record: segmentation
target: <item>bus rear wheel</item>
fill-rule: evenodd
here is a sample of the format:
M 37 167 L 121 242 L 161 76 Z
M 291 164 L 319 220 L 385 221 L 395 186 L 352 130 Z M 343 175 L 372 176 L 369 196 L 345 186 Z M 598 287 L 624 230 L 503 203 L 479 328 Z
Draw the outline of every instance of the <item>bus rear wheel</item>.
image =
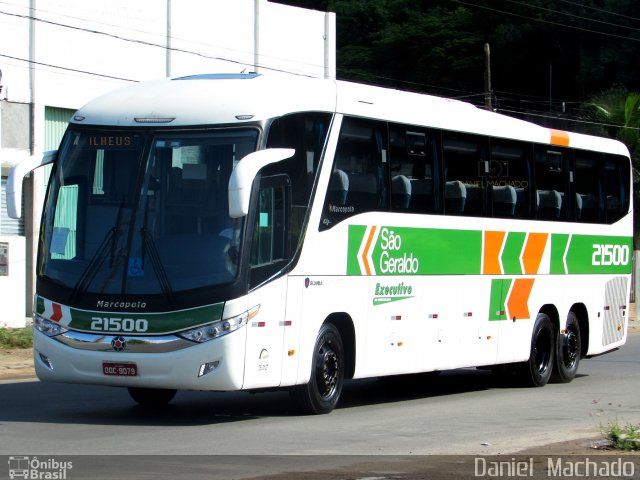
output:
M 325 414 L 331 412 L 337 404 L 341 394 L 344 378 L 344 354 L 341 336 L 334 325 L 326 323 L 320 329 L 313 352 L 311 375 L 309 382 L 304 385 L 299 385 L 293 388 L 292 394 L 300 409 L 306 413 L 315 414 Z
M 554 364 L 553 380 L 562 383 L 568 383 L 572 381 L 576 375 L 581 355 L 581 335 L 578 320 L 576 316 L 573 312 L 569 312 L 564 333 L 559 332 L 557 336 L 556 347 L 556 356 Z
M 547 384 L 552 374 L 556 349 L 555 342 L 555 338 L 553 325 L 549 316 L 543 313 L 539 313 L 535 322 L 531 342 L 530 355 L 528 360 L 520 365 L 520 378 L 526 386 L 537 387 L 541 387 Z
M 142 406 L 155 407 L 166 405 L 172 400 L 177 392 L 177 390 L 173 389 L 140 388 L 138 387 L 129 387 L 128 391 L 133 400 Z

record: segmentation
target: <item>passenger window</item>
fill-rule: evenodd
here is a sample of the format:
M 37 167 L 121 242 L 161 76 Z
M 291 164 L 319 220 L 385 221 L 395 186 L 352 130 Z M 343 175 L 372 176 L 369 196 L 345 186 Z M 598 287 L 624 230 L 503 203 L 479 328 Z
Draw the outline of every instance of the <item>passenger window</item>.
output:
M 289 228 L 290 194 L 290 182 L 288 176 L 284 175 L 275 176 L 262 178 L 254 216 L 250 260 L 250 283 L 252 287 L 261 283 L 282 268 L 283 262 L 287 262 L 290 256 L 290 245 L 288 232 Z
M 630 189 L 629 162 L 628 158 L 611 155 L 606 155 L 604 164 L 605 164 L 604 172 L 606 217 L 607 223 L 613 223 L 625 216 L 629 212 L 630 198 Z
M 602 170 L 602 154 L 595 154 L 586 152 L 576 151 L 575 154 L 574 167 L 575 177 L 574 181 L 575 187 L 575 207 L 576 219 L 578 222 L 593 223 L 598 223 L 603 221 L 604 217 L 604 199 L 602 183 L 603 179 Z
M 436 213 L 442 211 L 439 199 L 438 170 L 438 157 L 439 145 L 435 134 L 420 128 L 402 125 L 391 125 L 389 131 L 390 166 L 391 184 L 391 207 L 394 211 L 418 213 Z
M 446 133 L 443 137 L 443 151 L 445 179 L 445 189 L 444 193 L 445 203 L 445 214 L 450 215 L 482 216 L 485 211 L 486 188 L 489 171 L 489 160 L 487 155 L 486 140 L 480 137 L 469 135 Z
M 388 147 L 386 123 L 350 118 L 344 118 L 328 189 L 325 199 L 324 210 L 320 229 L 326 229 L 350 216 L 371 211 L 389 211 Z
M 290 233 L 293 251 L 295 251 L 300 239 L 309 205 L 312 190 L 316 177 L 320 160 L 331 120 L 331 114 L 315 112 L 306 112 L 287 115 L 273 121 L 269 129 L 267 144 L 267 148 L 295 148 L 295 156 L 265 168 L 264 175 L 274 175 L 285 172 L 291 180 L 291 187 L 292 201 Z
M 531 181 L 530 166 L 531 148 L 529 144 L 499 140 L 492 140 L 491 147 L 491 159 L 489 167 L 488 182 L 492 217 L 515 218 L 531 218 L 531 190 L 530 185 Z
M 571 218 L 569 213 L 573 204 L 570 193 L 570 175 L 566 155 L 567 151 L 563 149 L 543 147 L 537 147 L 534 154 L 535 160 L 536 195 L 537 219 L 566 221 Z

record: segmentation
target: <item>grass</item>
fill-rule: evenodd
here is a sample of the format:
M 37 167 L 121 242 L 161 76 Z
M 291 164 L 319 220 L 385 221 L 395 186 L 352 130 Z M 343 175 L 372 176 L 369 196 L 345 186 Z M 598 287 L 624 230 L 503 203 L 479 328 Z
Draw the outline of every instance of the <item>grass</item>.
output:
M 635 451 L 640 450 L 640 424 L 628 424 L 622 425 L 616 421 L 609 423 L 607 428 L 603 428 L 603 433 L 607 439 L 612 442 L 612 447 L 618 450 Z
M 26 349 L 32 347 L 32 330 L 30 326 L 26 328 L 0 328 L 0 348 L 19 348 Z

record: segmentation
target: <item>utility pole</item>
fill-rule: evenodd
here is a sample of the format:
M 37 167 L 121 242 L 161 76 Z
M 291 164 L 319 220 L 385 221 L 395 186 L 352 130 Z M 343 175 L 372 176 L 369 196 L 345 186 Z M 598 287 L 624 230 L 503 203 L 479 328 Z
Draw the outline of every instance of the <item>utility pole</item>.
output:
M 171 0 L 167 0 L 166 3 L 166 52 L 165 58 L 166 76 L 167 78 L 171 77 L 171 73 L 172 69 L 171 66 L 172 34 L 171 27 L 172 29 L 171 6 Z
M 553 93 L 552 89 L 553 81 L 553 68 L 552 63 L 550 63 L 549 68 L 549 110 L 551 113 L 553 106 L 553 102 L 552 97 L 553 97 L 552 93 Z
M 492 103 L 491 71 L 490 54 L 490 45 L 486 42 L 484 46 L 485 60 L 484 78 L 485 96 L 485 109 L 491 111 L 493 110 Z
M 261 45 L 260 38 L 260 25 L 261 21 L 260 10 L 260 5 L 263 0 L 255 0 L 254 4 L 254 59 L 253 72 L 259 72 L 260 64 L 261 63 L 260 54 Z

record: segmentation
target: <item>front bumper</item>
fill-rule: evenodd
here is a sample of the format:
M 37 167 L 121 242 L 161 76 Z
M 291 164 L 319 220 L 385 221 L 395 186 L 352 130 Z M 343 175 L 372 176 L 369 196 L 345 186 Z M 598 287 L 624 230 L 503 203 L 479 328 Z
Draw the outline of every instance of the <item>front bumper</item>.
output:
M 80 334 L 68 331 L 63 338 L 49 337 L 34 328 L 34 364 L 38 379 L 45 381 L 150 388 L 161 388 L 229 391 L 242 389 L 243 382 L 246 338 L 246 326 L 232 333 L 201 344 L 190 342 L 175 336 L 141 337 L 124 337 L 129 346 L 124 351 L 115 351 L 111 345 L 112 336 Z M 137 376 L 116 376 L 103 374 L 103 362 L 120 363 L 136 363 Z M 202 365 L 217 363 L 217 367 L 201 377 Z

